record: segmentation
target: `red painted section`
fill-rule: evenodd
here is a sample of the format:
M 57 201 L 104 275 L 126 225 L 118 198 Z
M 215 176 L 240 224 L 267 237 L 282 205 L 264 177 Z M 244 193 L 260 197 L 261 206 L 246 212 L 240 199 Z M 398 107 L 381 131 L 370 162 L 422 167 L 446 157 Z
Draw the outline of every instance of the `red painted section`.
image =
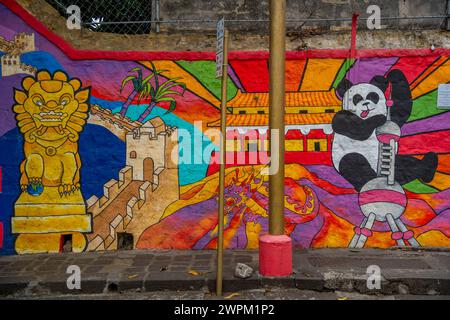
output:
M 325 139 L 330 135 L 325 134 L 322 129 L 312 129 L 307 135 L 307 139 Z
M 428 152 L 443 153 L 450 153 L 450 130 L 444 130 L 446 131 L 441 131 L 419 134 L 411 136 L 402 137 L 399 142 L 399 154 L 424 154 Z
M 292 273 L 292 242 L 291 238 L 285 235 L 264 235 L 259 238 L 259 272 L 262 276 L 271 277 L 279 277 L 290 276 Z
M 401 206 L 406 207 L 407 202 L 406 195 L 400 192 L 395 191 L 391 190 L 368 190 L 370 191 L 361 192 L 359 195 L 359 204 L 362 205 L 374 203 L 379 202 L 388 202 L 397 204 Z
M 350 56 L 351 58 L 355 58 L 356 56 L 356 44 L 357 26 L 357 19 L 359 15 L 359 13 L 353 13 L 352 18 L 352 22 L 351 41 L 351 47 L 350 52 L 351 50 Z
M 391 139 L 398 141 L 400 138 L 401 137 L 395 134 L 388 134 L 382 133 L 384 134 L 378 134 L 377 137 L 378 141 L 379 141 L 385 144 L 389 144 Z
M 327 152 L 285 152 L 285 163 L 288 164 L 293 163 L 297 163 L 305 165 L 332 165 L 331 151 Z
M 241 83 L 243 87 L 246 92 L 269 92 L 269 74 L 268 65 L 266 60 L 235 60 L 231 61 L 231 65 L 234 70 L 239 77 Z
M 304 165 L 332 165 L 331 151 L 327 152 L 285 152 L 285 163 L 288 164 L 296 163 Z M 255 153 L 245 152 L 240 153 L 234 152 L 227 152 L 227 163 L 225 167 L 227 168 L 246 165 L 249 165 L 252 159 L 257 159 L 256 163 L 252 162 L 252 164 L 267 164 L 267 162 L 261 162 L 259 158 Z M 208 176 L 218 172 L 219 170 L 219 164 L 212 161 L 214 159 L 220 155 L 213 150 L 211 157 L 211 161 L 209 165 L 207 171 L 206 175 Z M 237 161 L 242 159 L 244 159 L 243 163 Z M 228 161 L 234 158 L 234 162 Z
M 215 52 L 181 51 L 160 52 L 121 51 L 77 50 L 67 43 L 60 37 L 51 31 L 43 24 L 19 5 L 15 0 L 0 0 L 0 2 L 21 18 L 29 25 L 39 33 L 62 50 L 67 56 L 73 60 L 96 60 L 101 59 L 129 61 L 152 60 L 185 60 L 189 61 L 202 60 L 215 60 Z M 380 57 L 405 57 L 432 56 L 436 57 L 444 55 L 450 55 L 450 49 L 446 48 L 438 48 L 433 51 L 429 48 L 421 49 L 378 49 L 356 50 L 355 54 L 357 58 Z M 346 49 L 331 50 L 327 49 L 316 49 L 314 50 L 305 50 L 286 53 L 286 59 L 291 60 L 314 58 L 348 58 L 350 50 Z M 229 58 L 231 63 L 234 60 L 267 60 L 269 57 L 269 51 L 241 51 L 237 52 L 230 52 Z
M 423 57 L 419 59 L 416 57 L 403 57 L 398 60 L 392 67 L 389 71 L 396 69 L 401 70 L 404 74 L 407 79 L 409 84 L 412 84 L 414 80 L 418 78 L 436 59 L 436 57 Z M 415 68 L 411 68 L 412 65 Z

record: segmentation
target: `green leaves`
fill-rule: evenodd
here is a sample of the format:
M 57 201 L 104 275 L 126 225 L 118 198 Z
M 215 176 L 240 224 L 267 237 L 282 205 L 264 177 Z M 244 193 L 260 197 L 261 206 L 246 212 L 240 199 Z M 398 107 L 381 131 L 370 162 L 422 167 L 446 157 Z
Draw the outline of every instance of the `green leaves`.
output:
M 135 76 L 127 76 L 127 77 L 123 79 L 121 86 L 120 92 L 122 92 L 124 88 L 129 81 L 133 81 L 133 87 L 134 85 Z
M 176 108 L 176 101 L 172 101 L 170 104 L 169 109 L 164 113 L 167 114 L 173 112 Z
M 158 77 L 169 70 L 158 70 L 152 61 L 149 61 L 151 74 L 143 79 L 143 73 L 141 68 L 137 67 L 130 70 L 129 73 L 134 72 L 138 75 L 130 75 L 124 78 L 121 85 L 121 92 L 122 92 L 127 83 L 131 81 L 136 92 L 139 93 L 138 98 L 139 103 L 141 99 L 149 98 L 153 103 L 166 102 L 170 102 L 169 107 L 165 114 L 173 112 L 176 108 L 176 99 L 172 96 L 183 96 L 186 90 L 186 84 L 177 81 L 183 78 L 180 77 L 169 79 L 161 84 Z M 182 88 L 182 92 L 173 90 L 173 88 L 178 87 Z M 152 78 L 154 81 L 154 86 L 152 83 Z

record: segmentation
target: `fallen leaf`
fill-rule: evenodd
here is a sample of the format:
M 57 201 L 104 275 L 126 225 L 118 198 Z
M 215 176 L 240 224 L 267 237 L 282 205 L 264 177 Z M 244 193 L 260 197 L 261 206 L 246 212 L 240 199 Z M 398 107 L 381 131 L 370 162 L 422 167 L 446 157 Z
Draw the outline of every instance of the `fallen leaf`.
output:
M 348 297 L 339 297 L 338 300 L 348 300 Z
M 194 276 L 199 276 L 201 273 L 195 270 L 191 269 L 190 269 L 188 273 Z
M 139 275 L 136 274 L 128 276 L 128 279 L 132 279 L 137 277 Z
M 236 296 L 240 296 L 240 294 L 236 292 L 235 293 L 231 293 L 230 295 L 224 297 L 224 299 L 230 299 Z

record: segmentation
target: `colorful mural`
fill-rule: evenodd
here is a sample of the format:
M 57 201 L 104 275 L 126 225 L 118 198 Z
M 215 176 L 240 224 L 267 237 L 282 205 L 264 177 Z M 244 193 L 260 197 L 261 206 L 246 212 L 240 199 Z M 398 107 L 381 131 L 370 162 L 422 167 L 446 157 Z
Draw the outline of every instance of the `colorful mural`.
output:
M 218 146 L 214 131 L 219 127 L 220 79 L 216 80 L 214 54 L 185 52 L 148 55 L 92 52 L 78 53 L 9 1 L 0 1 L 0 46 L 1 64 L 0 87 L 0 254 L 75 251 L 115 250 L 123 247 L 125 239 L 135 248 L 214 249 L 217 240 Z M 450 50 L 438 49 L 434 51 L 396 51 L 368 54 L 352 60 L 335 51 L 307 56 L 289 52 L 286 64 L 286 125 L 285 230 L 297 248 L 341 247 L 450 246 L 450 112 L 437 108 L 437 86 L 450 81 Z M 268 96 L 269 74 L 267 54 L 232 53 L 228 73 L 227 160 L 226 176 L 225 248 L 258 248 L 258 236 L 268 231 L 268 177 L 265 173 L 269 159 L 263 155 L 268 147 Z

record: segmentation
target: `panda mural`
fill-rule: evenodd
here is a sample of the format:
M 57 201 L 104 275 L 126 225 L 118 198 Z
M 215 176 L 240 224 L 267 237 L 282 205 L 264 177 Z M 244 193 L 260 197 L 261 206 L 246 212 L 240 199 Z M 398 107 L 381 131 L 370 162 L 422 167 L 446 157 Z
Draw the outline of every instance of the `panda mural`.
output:
M 412 108 L 412 99 L 409 85 L 405 76 L 400 70 L 392 70 L 386 77 L 376 76 L 368 83 L 363 83 L 355 85 L 346 79 L 339 84 L 337 91 L 343 101 L 343 110 L 337 113 L 333 119 L 332 126 L 335 133 L 332 152 L 332 157 L 334 166 L 344 178 L 352 184 L 358 192 L 358 201 L 364 217 L 360 225 L 354 229 L 355 234 L 349 243 L 349 247 L 362 248 L 372 233 L 372 228 L 375 221 L 388 223 L 389 227 L 392 232 L 391 238 L 396 241 L 399 246 L 411 245 L 416 247 L 421 246 L 414 237 L 414 233 L 400 220 L 407 204 L 407 200 L 404 189 L 400 186 L 416 179 L 429 183 L 433 178 L 437 167 L 437 154 L 429 152 L 421 160 L 414 157 L 397 154 L 398 144 L 401 134 L 401 127 L 409 118 Z M 386 93 L 390 85 L 390 99 L 386 101 Z
M 332 127 L 335 133 L 332 148 L 332 158 L 335 169 L 359 192 L 366 183 L 376 178 L 379 158 L 379 141 L 376 136 L 376 129 L 387 122 L 388 107 L 390 107 L 390 120 L 401 128 L 410 116 L 412 108 L 412 98 L 408 82 L 404 74 L 399 70 L 393 70 L 385 76 L 376 76 L 368 83 L 353 84 L 345 78 L 338 86 L 336 90 L 343 102 L 343 109 L 336 114 L 332 122 Z M 395 179 L 401 186 L 418 178 L 423 182 L 429 182 L 433 179 L 437 166 L 438 159 L 435 153 L 429 152 L 421 160 L 411 156 L 401 155 L 395 155 Z M 390 94 L 391 99 L 386 101 L 385 92 L 391 84 Z

